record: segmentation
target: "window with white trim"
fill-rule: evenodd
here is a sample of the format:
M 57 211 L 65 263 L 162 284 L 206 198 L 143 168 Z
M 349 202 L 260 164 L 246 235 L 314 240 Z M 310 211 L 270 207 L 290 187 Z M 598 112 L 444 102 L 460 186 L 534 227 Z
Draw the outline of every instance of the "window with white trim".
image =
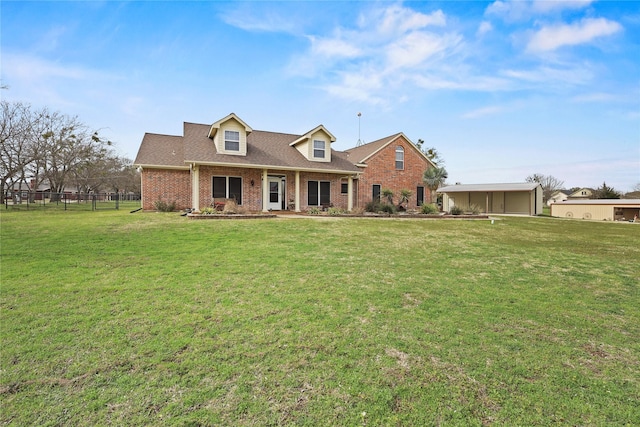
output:
M 212 181 L 212 194 L 213 198 L 221 198 L 234 199 L 238 205 L 242 205 L 242 180 L 240 177 L 218 176 L 213 176 Z
M 316 158 L 320 158 L 324 159 L 325 158 L 326 146 L 326 141 L 322 140 L 314 140 L 313 143 L 313 157 Z
M 404 168 L 404 148 L 401 146 L 397 146 L 396 150 L 395 151 L 395 168 L 398 170 L 403 170 Z
M 240 151 L 240 131 L 224 130 L 224 143 L 225 151 Z
M 313 206 L 330 205 L 330 181 L 308 181 L 308 205 Z

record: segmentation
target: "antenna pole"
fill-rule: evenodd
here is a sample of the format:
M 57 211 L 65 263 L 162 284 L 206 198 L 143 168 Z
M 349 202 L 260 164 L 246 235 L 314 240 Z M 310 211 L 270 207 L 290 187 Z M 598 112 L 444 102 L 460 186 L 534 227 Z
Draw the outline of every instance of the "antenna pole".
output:
M 360 113 L 362 112 L 358 112 L 357 117 L 358 115 L 358 140 L 356 145 L 357 147 L 362 145 L 363 143 L 363 142 L 360 137 L 360 132 L 361 128 L 360 123 L 361 123 L 360 119 L 362 114 Z

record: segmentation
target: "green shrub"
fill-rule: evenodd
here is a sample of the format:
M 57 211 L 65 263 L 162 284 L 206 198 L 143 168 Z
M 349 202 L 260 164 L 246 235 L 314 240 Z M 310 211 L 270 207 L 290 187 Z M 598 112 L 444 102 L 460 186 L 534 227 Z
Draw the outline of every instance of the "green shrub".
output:
M 176 209 L 176 201 L 168 203 L 161 200 L 159 200 L 154 203 L 154 206 L 157 211 L 164 212 L 174 212 Z
M 387 200 L 388 204 L 393 204 L 393 198 L 394 194 L 392 190 L 388 189 L 383 189 L 382 192 L 382 196 Z
M 397 207 L 392 204 L 382 203 L 384 204 L 380 204 L 378 212 L 382 212 L 391 214 L 395 214 L 397 211 Z
M 368 212 L 376 213 L 380 211 L 380 208 L 381 204 L 379 200 L 372 200 L 365 205 L 365 211 Z
M 454 205 L 450 210 L 451 215 L 460 215 L 463 213 L 463 209 L 459 207 Z
M 316 207 L 312 207 L 308 209 L 308 214 L 314 215 L 318 215 L 322 212 L 320 208 Z
M 438 209 L 436 205 L 434 204 L 423 204 L 420 208 L 420 212 L 423 214 L 436 214 L 438 213 Z
M 327 213 L 328 211 L 328 215 L 333 215 L 333 216 L 346 214 L 348 212 L 344 210 L 343 209 L 334 207 L 329 207 Z
M 201 208 L 200 214 L 205 215 L 212 215 L 217 213 L 217 211 L 212 207 L 206 207 L 202 209 Z

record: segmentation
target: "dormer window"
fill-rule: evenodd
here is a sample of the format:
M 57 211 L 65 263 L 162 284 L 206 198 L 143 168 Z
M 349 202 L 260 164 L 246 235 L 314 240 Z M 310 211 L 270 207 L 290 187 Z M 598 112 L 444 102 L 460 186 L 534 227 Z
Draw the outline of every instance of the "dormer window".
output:
M 402 146 L 397 146 L 397 147 L 395 151 L 395 166 L 397 170 L 404 170 L 404 150 Z
M 326 142 L 323 140 L 314 140 L 313 143 L 313 154 L 314 158 L 318 158 L 325 159 Z
M 238 131 L 226 130 L 224 132 L 224 143 L 225 151 L 240 151 L 240 134 Z

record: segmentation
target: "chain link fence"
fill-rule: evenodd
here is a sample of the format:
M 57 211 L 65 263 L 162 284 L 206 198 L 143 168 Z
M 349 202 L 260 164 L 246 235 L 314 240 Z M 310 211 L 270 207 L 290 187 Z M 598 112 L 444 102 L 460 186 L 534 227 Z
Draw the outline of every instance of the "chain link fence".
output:
M 5 194 L 4 200 L 5 210 L 82 210 L 89 211 L 102 210 L 135 209 L 140 208 L 140 195 L 130 193 L 126 194 L 118 193 L 66 193 L 44 192 L 35 192 L 21 191 Z

